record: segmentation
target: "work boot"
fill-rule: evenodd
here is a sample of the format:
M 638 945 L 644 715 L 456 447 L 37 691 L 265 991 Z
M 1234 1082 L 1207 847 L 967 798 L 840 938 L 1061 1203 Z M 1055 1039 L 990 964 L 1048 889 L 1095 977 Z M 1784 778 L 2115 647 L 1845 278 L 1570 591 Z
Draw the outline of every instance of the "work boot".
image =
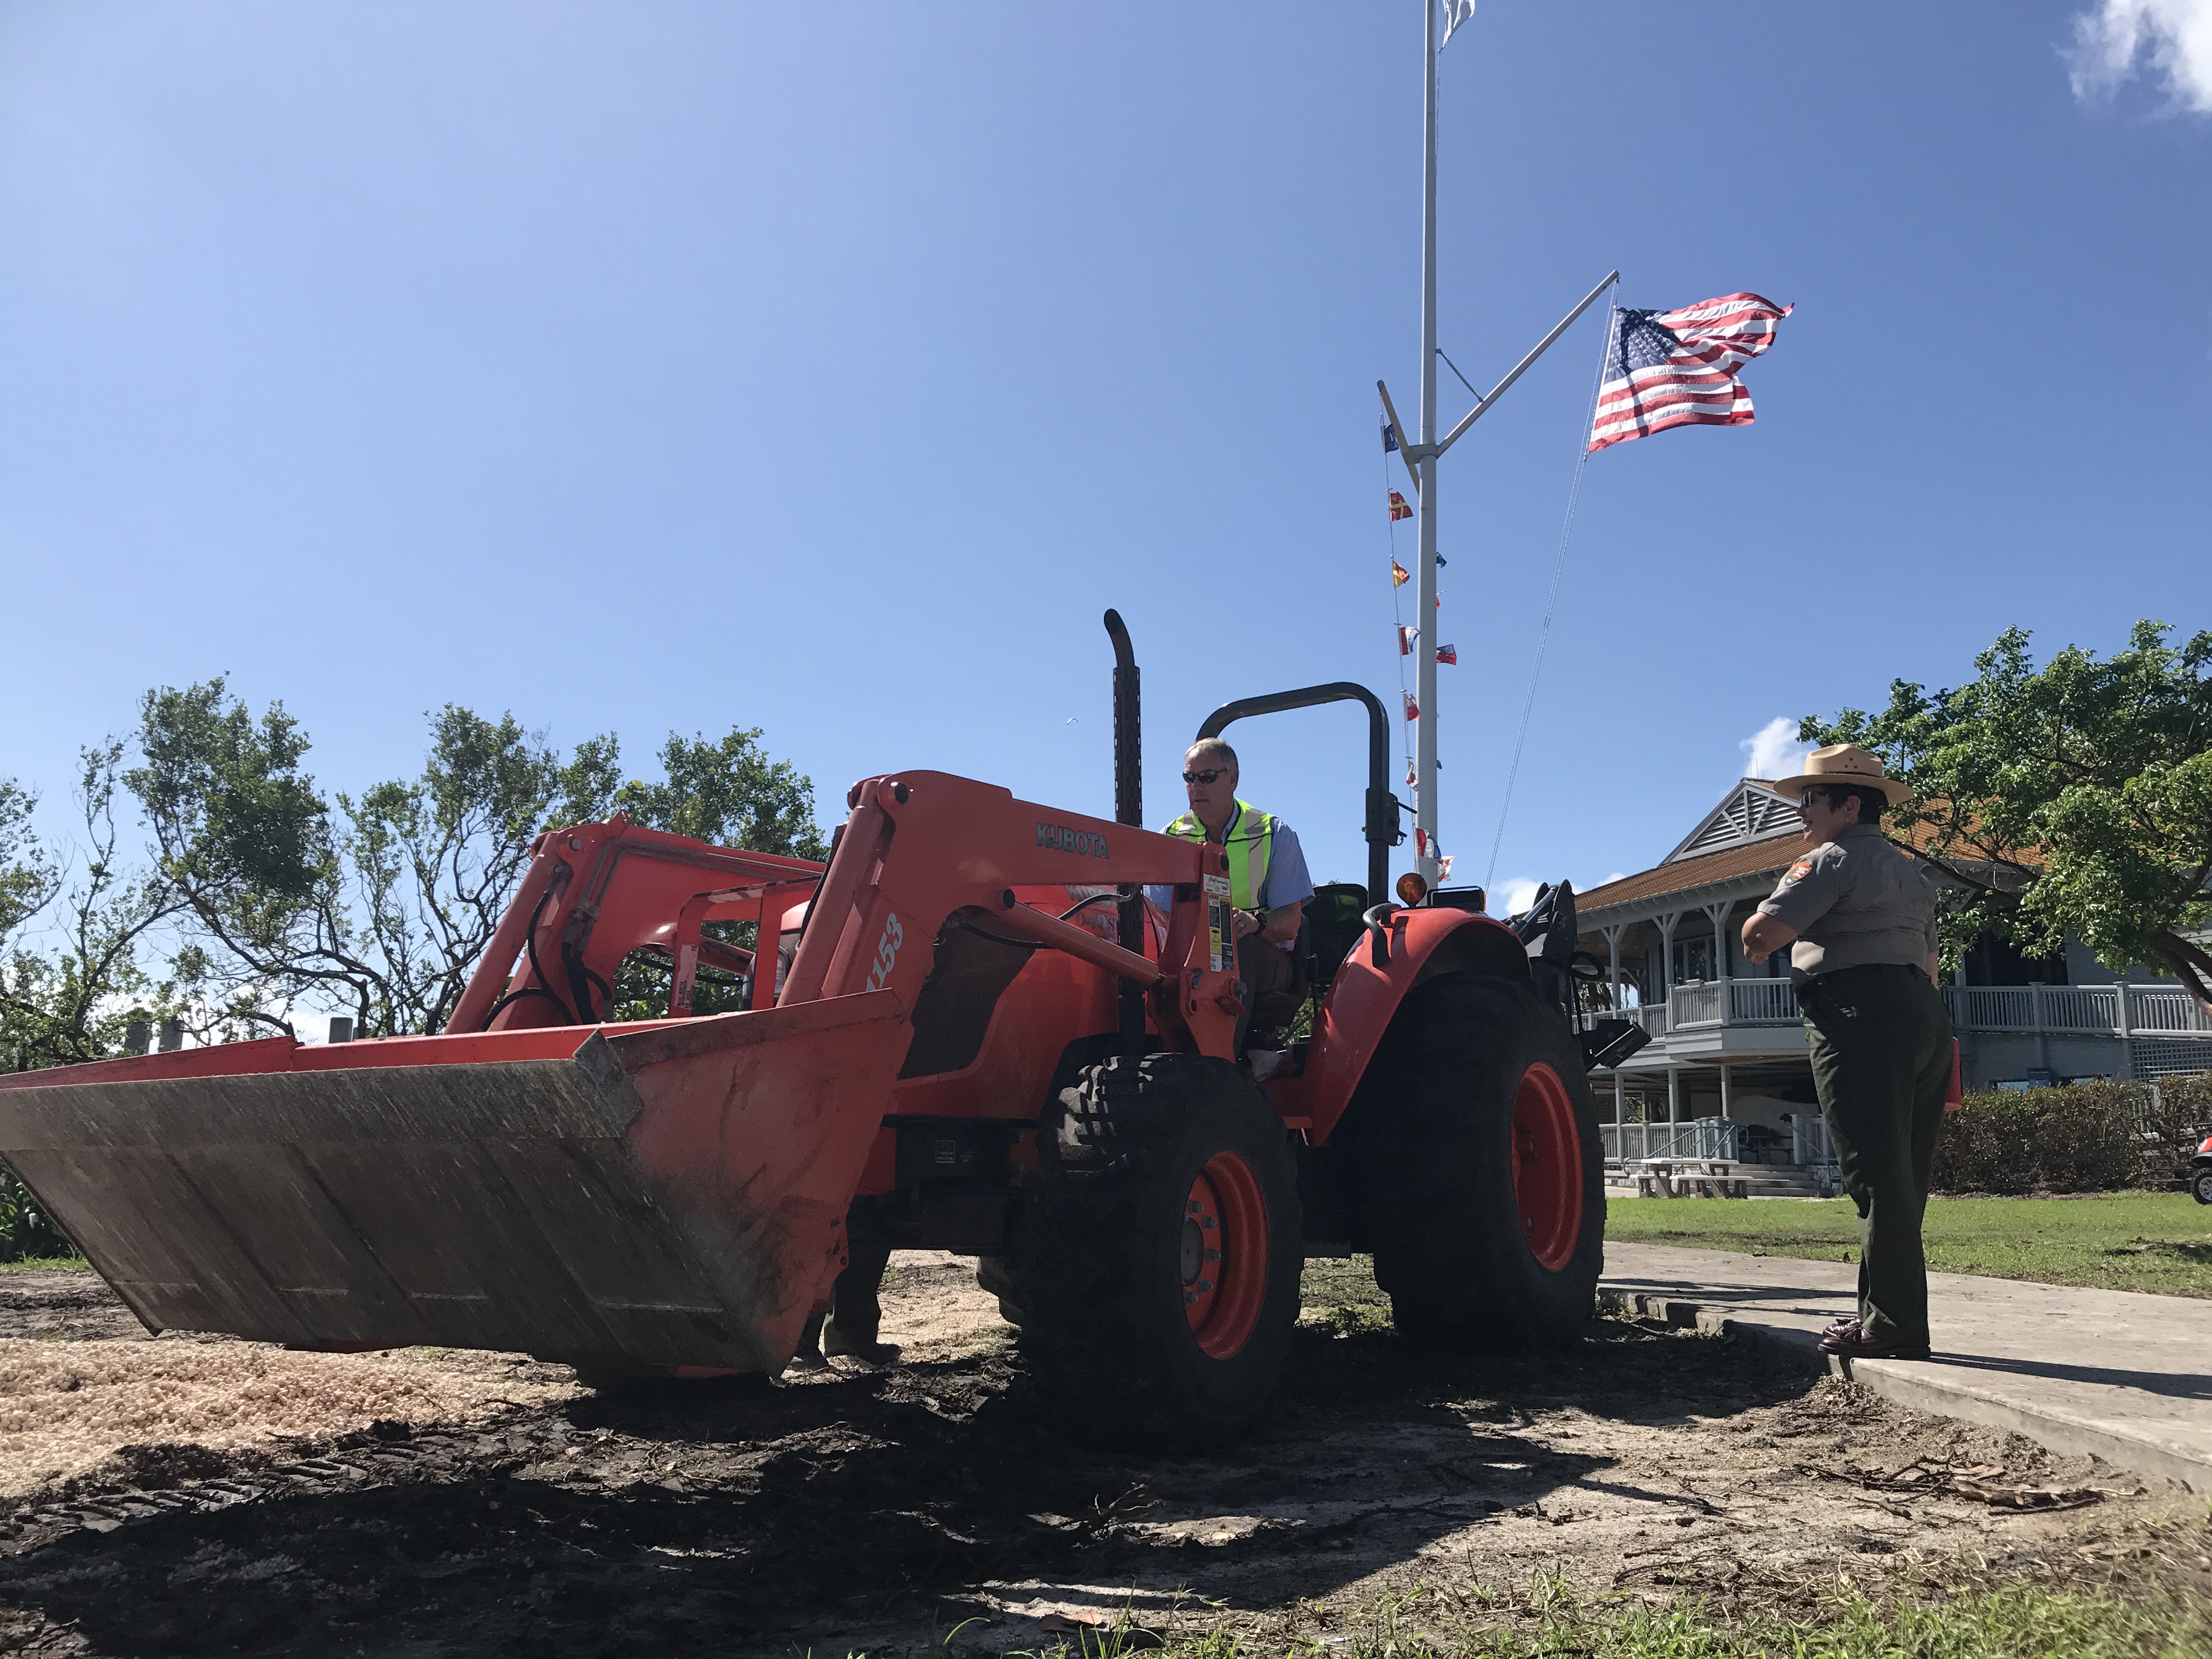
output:
M 827 1362 L 823 1351 L 823 1314 L 816 1313 L 810 1316 L 803 1329 L 798 1346 L 786 1368 L 804 1371 L 814 1371 L 825 1369 Z
M 1928 1343 L 1911 1343 L 1893 1336 L 1870 1334 L 1858 1320 L 1850 1320 L 1825 1332 L 1817 1345 L 1821 1352 L 1849 1358 L 1928 1359 L 1932 1356 Z
M 875 1365 L 886 1365 L 896 1363 L 901 1352 L 900 1346 L 879 1341 L 874 1326 L 848 1328 L 840 1323 L 833 1311 L 822 1332 L 822 1352 L 829 1357 L 854 1357 Z

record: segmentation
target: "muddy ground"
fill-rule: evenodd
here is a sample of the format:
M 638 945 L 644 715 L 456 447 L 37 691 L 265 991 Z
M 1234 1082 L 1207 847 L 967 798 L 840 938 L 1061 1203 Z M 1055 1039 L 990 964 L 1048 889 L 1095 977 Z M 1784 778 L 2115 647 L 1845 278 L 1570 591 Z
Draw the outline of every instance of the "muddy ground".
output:
M 1041 1417 L 992 1303 L 952 1257 L 895 1257 L 885 1332 L 906 1353 L 888 1370 L 844 1364 L 820 1378 L 673 1385 L 612 1397 L 575 1388 L 566 1369 L 495 1354 L 317 1356 L 176 1334 L 149 1340 L 88 1273 L 0 1274 L 0 1650 L 68 1655 L 274 1654 L 916 1653 L 966 1620 L 954 1647 L 979 1653 L 1052 1647 L 1073 1624 L 1123 1611 L 1162 1633 L 1232 1622 L 1271 1651 L 1356 1629 L 1384 1596 L 1428 1583 L 1431 1606 L 1508 1605 L 1535 1572 L 1561 1572 L 1589 1592 L 1787 1602 L 1844 1573 L 1868 1587 L 1931 1561 L 2066 1575 L 2148 1552 L 2212 1580 L 2202 1501 L 1984 1429 L 1908 1413 L 1746 1345 L 1607 1320 L 1571 1355 L 1513 1361 L 1432 1360 L 1398 1341 L 1362 1262 L 1312 1264 L 1290 1385 L 1262 1431 L 1216 1457 L 1165 1460 L 1081 1448 Z M 1960 1496 L 1868 1484 L 1913 1462 L 2004 1469 L 1995 1487 L 2094 1488 L 2108 1496 L 2062 1513 L 2012 1512 Z

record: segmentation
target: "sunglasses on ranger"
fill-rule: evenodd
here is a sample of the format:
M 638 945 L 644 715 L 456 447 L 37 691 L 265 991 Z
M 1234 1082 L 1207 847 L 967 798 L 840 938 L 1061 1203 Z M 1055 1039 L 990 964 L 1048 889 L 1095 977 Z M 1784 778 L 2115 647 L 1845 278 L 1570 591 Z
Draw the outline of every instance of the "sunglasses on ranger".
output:
M 1227 775 L 1229 769 L 1214 769 L 1199 771 L 1184 771 L 1182 775 L 1182 781 L 1187 784 L 1196 783 L 1210 786 L 1218 778 Z

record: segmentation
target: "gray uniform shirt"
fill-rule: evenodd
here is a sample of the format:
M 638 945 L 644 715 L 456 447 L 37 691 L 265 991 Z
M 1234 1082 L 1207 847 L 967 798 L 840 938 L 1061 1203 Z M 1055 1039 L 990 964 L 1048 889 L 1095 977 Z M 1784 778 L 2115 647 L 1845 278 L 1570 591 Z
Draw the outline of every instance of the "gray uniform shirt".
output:
M 1822 974 L 1874 963 L 1922 964 L 1938 947 L 1934 888 L 1914 860 L 1886 840 L 1877 825 L 1856 823 L 1795 863 L 1758 909 L 1792 929 L 1798 936 L 1791 946 L 1792 981 L 1801 984 Z

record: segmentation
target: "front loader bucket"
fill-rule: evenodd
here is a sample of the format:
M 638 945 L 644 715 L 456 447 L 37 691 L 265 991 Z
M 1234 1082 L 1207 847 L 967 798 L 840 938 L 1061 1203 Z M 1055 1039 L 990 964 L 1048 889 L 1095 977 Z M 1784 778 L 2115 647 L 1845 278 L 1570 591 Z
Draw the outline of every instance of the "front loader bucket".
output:
M 0 1152 L 146 1324 L 313 1346 L 444 1346 L 521 1351 L 580 1363 L 781 1370 L 843 1255 L 843 1220 L 911 1033 L 898 997 L 882 990 L 750 1012 L 629 1027 L 545 1029 L 306 1048 L 284 1038 L 0 1078 Z

